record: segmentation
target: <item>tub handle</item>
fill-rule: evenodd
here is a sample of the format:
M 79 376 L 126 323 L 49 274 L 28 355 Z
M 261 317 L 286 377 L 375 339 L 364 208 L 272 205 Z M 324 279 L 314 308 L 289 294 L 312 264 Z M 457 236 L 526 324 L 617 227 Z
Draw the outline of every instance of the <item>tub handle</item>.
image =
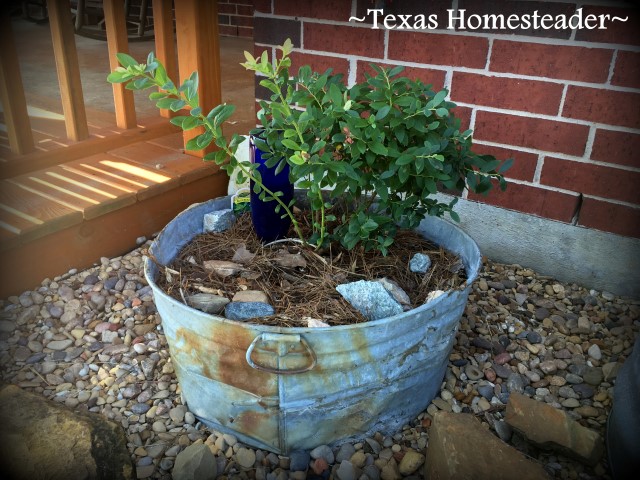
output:
M 249 365 L 255 369 L 275 374 L 296 374 L 306 372 L 314 368 L 317 363 L 317 356 L 305 339 L 301 335 L 295 334 L 279 334 L 264 332 L 257 336 L 250 345 L 246 353 L 246 359 Z M 261 344 L 266 351 L 273 352 L 273 348 L 265 349 L 264 347 L 270 345 L 276 344 L 277 348 L 275 352 L 281 358 L 291 355 L 299 355 L 304 354 L 308 361 L 308 365 L 297 368 L 286 368 L 273 367 L 256 362 L 252 356 L 254 352 Z M 298 351 L 291 353 L 291 346 L 297 346 L 299 343 L 303 348 L 303 352 Z

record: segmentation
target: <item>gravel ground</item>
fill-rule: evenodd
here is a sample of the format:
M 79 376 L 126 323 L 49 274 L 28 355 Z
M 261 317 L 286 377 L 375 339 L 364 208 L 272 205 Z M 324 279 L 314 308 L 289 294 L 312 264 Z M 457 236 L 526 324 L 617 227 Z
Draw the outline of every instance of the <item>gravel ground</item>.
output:
M 137 249 L 123 257 L 101 260 L 101 265 L 82 272 L 71 271 L 62 277 L 44 280 L 37 289 L 0 301 L 0 361 L 2 382 L 14 384 L 68 406 L 97 412 L 121 424 L 128 434 L 130 452 L 136 464 L 138 478 L 170 478 L 177 454 L 189 445 L 204 442 L 216 456 L 218 477 L 265 480 L 328 478 L 329 471 L 339 480 L 392 480 L 421 477 L 420 457 L 414 454 L 427 446 L 431 415 L 439 410 L 473 413 L 512 445 L 541 462 L 553 478 L 607 478 L 605 459 L 593 469 L 557 454 L 540 452 L 503 427 L 504 405 L 511 391 L 517 391 L 564 410 L 581 423 L 603 434 L 617 372 L 632 348 L 640 327 L 640 302 L 556 281 L 525 268 L 487 261 L 469 299 L 441 392 L 427 409 L 395 436 L 384 437 L 379 434 L 358 444 L 348 444 L 333 450 L 324 447 L 310 453 L 300 451 L 287 457 L 248 448 L 232 436 L 206 429 L 181 402 L 180 390 L 150 288 L 143 278 L 141 250 Z M 419 466 L 400 469 L 402 457 L 413 456 Z

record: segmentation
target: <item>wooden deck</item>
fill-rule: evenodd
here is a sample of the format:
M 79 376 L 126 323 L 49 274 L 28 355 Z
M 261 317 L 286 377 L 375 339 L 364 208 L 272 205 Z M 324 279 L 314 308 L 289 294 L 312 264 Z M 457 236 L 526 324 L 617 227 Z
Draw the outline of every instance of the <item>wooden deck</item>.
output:
M 0 296 L 4 297 L 36 287 L 41 280 L 65 273 L 72 268 L 85 268 L 97 262 L 101 256 L 117 256 L 133 248 L 137 238 L 159 231 L 168 221 L 189 204 L 226 194 L 227 177 L 216 166 L 184 153 L 181 132 L 129 144 L 32 172 L 0 180 L 0 262 L 3 272 L 0 287 Z
M 122 39 L 123 21 L 120 1 L 104 1 L 108 42 L 73 35 L 67 0 L 50 0 L 50 26 L 35 25 L 20 18 L 1 15 L 0 43 L 14 48 L 5 49 L 0 64 L 0 266 L 0 299 L 37 287 L 44 278 L 61 275 L 73 268 L 83 269 L 99 262 L 101 257 L 122 255 L 135 247 L 137 237 L 149 237 L 190 204 L 226 194 L 227 178 L 216 166 L 184 153 L 184 134 L 162 117 L 147 97 L 149 92 L 121 92 L 123 85 L 113 87 L 106 82 L 106 75 L 114 66 L 114 52 L 127 52 L 142 60 L 152 49 L 177 79 L 176 64 L 185 78 L 195 69 L 201 73 L 199 92 L 202 104 L 213 106 L 221 101 L 237 105 L 236 115 L 225 125 L 225 133 L 246 134 L 255 124 L 254 101 L 254 75 L 240 66 L 244 50 L 253 51 L 253 41 L 245 39 L 217 38 L 215 3 L 207 0 L 184 0 L 175 11 L 175 37 L 171 0 L 154 0 L 155 39 L 128 44 Z

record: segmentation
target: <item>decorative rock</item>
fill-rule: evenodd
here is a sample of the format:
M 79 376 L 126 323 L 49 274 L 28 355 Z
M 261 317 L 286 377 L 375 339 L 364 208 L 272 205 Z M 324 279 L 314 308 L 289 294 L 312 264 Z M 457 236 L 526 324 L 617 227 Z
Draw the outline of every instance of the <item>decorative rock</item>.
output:
M 563 451 L 592 466 L 597 464 L 604 451 L 603 441 L 597 433 L 581 425 L 569 417 L 566 413 L 547 404 L 535 401 L 523 395 L 514 393 L 510 397 L 507 407 L 505 419 L 509 425 L 523 434 L 532 442 L 541 447 L 558 446 Z
M 417 273 L 425 274 L 431 266 L 431 260 L 429 256 L 421 253 L 415 253 L 412 257 L 409 263 L 409 267 L 412 272 Z
M 602 358 L 602 354 L 600 348 L 597 344 L 592 344 L 588 349 L 588 355 L 595 360 L 599 360 Z
M 232 320 L 247 320 L 255 318 L 273 315 L 275 314 L 275 310 L 271 305 L 259 302 L 230 302 L 225 308 L 225 317 Z
M 306 471 L 309 465 L 310 460 L 310 456 L 308 452 L 301 450 L 297 450 L 291 452 L 289 456 L 290 460 L 290 464 L 289 468 L 292 472 L 301 471 Z
M 173 480 L 214 480 L 217 475 L 217 467 L 216 458 L 208 447 L 202 443 L 189 446 L 177 455 L 172 473 Z
M 73 341 L 69 339 L 65 340 L 54 340 L 50 342 L 46 345 L 46 347 L 52 350 L 59 351 L 65 350 L 67 348 L 72 345 Z
M 396 461 L 392 458 L 382 469 L 380 477 L 383 480 L 401 480 L 401 475 Z
M 424 463 L 425 459 L 424 455 L 415 451 L 409 448 L 400 462 L 398 467 L 400 472 L 403 476 L 407 476 L 413 473 Z
M 403 308 L 387 291 L 380 283 L 369 281 L 362 280 L 358 281 L 339 285 L 335 288 L 352 306 L 361 312 L 363 316 L 370 320 L 376 320 L 393 316 L 403 312 Z
M 262 303 L 269 304 L 269 299 L 266 293 L 258 290 L 243 290 L 236 292 L 232 299 L 233 302 L 258 302 Z
M 205 214 L 203 218 L 203 229 L 205 233 L 219 233 L 227 230 L 235 223 L 235 215 L 232 209 L 221 209 L 223 210 L 218 210 Z
M 516 449 L 501 441 L 484 428 L 481 423 L 470 414 L 457 414 L 438 412 L 434 417 L 430 432 L 424 471 L 424 478 L 477 478 L 535 480 L 547 479 L 548 477 L 541 465 L 528 459 Z
M 538 332 L 532 331 L 527 333 L 527 340 L 532 344 L 537 344 L 542 342 L 542 337 Z
M 135 479 L 135 474 L 127 447 L 127 441 L 121 426 L 95 414 L 79 414 L 46 400 L 40 396 L 25 392 L 17 387 L 11 385 L 0 388 L 0 445 L 2 445 L 2 469 L 4 478 L 40 478 L 45 471 L 48 478 L 96 478 Z
M 247 249 L 244 243 L 238 246 L 231 261 L 244 265 L 245 265 L 251 262 L 255 258 L 255 254 L 251 252 Z
M 225 277 L 237 274 L 243 269 L 242 265 L 233 262 L 220 260 L 209 260 L 203 262 L 203 267 L 207 270 L 213 272 L 221 277 Z
M 336 472 L 336 474 L 339 480 L 356 480 L 357 478 L 356 472 L 355 468 L 351 462 L 347 460 L 343 460 L 340 464 Z
M 349 443 L 344 443 L 346 444 L 341 445 L 335 457 L 335 462 L 338 463 L 342 462 L 344 460 L 349 460 L 353 455 L 356 451 L 353 445 Z
M 394 281 L 385 277 L 374 281 L 381 284 L 394 299 L 405 308 L 411 306 L 411 302 L 409 297 L 407 293 Z
M 227 298 L 220 295 L 205 293 L 197 293 L 188 297 L 187 300 L 189 305 L 194 308 L 202 311 L 206 313 L 217 314 L 223 311 L 225 307 L 229 302 Z
M 475 381 L 480 379 L 483 378 L 484 374 L 479 368 L 471 364 L 467 364 L 464 369 L 465 374 L 466 374 L 469 379 L 470 380 Z
M 326 460 L 328 464 L 333 464 L 335 460 L 333 452 L 329 446 L 325 445 L 321 445 L 311 450 L 310 454 L 311 458 L 316 459 L 322 458 Z
M 247 448 L 240 448 L 236 454 L 236 460 L 239 465 L 244 469 L 249 469 L 253 468 L 256 460 L 256 456 L 255 451 Z
M 290 268 L 306 268 L 307 263 L 304 257 L 300 254 L 291 254 L 288 250 L 283 248 L 278 251 L 276 256 L 273 260 L 274 262 L 283 267 Z

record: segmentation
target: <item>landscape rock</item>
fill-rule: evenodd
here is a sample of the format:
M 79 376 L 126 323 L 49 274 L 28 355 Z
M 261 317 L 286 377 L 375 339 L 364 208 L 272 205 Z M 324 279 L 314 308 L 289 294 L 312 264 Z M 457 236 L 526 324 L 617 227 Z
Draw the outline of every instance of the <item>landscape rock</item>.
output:
M 262 291 L 256 290 L 242 290 L 235 293 L 232 299 L 233 302 L 258 302 L 262 303 L 269 304 L 269 299 L 266 293 Z
M 412 449 L 406 451 L 404 456 L 398 465 L 399 471 L 403 476 L 407 476 L 412 474 L 417 471 L 420 466 L 422 466 L 425 460 L 425 456 L 422 454 Z
M 521 433 L 530 441 L 542 448 L 555 448 L 592 466 L 596 465 L 604 452 L 604 446 L 602 438 L 596 432 L 581 425 L 570 417 L 563 410 L 557 409 L 545 403 L 539 402 L 523 395 L 513 393 L 510 397 L 507 407 L 505 420 L 513 428 Z
M 101 415 L 77 413 L 45 399 L 41 396 L 26 392 L 12 384 L 0 388 L 0 446 L 0 459 L 3 474 L 11 478 L 41 478 L 45 471 L 48 478 L 73 479 L 91 478 L 136 479 L 136 474 L 127 449 L 127 439 L 121 426 L 106 419 Z
M 277 254 L 273 261 L 277 264 L 283 267 L 292 268 L 306 268 L 307 264 L 305 257 L 298 253 L 290 253 L 287 249 L 283 248 L 283 249 L 278 250 Z
M 255 258 L 255 254 L 251 252 L 247 249 L 244 243 L 238 246 L 231 260 L 240 264 L 245 265 L 251 262 Z
M 217 314 L 223 311 L 225 307 L 229 302 L 228 298 L 220 295 L 205 293 L 198 293 L 189 296 L 187 299 L 188 304 L 195 309 L 200 310 L 206 313 Z
M 272 315 L 275 313 L 274 307 L 268 304 L 260 302 L 231 302 L 226 305 L 225 310 L 225 317 L 232 320 L 245 320 Z
M 208 260 L 203 262 L 203 267 L 207 270 L 213 272 L 221 277 L 225 277 L 234 275 L 240 272 L 243 268 L 243 266 L 237 263 L 229 261 L 221 260 Z
M 431 266 L 431 260 L 429 256 L 425 254 L 419 253 L 415 253 L 412 257 L 409 263 L 409 267 L 412 272 L 417 273 L 425 274 Z
M 405 310 L 410 309 L 411 307 L 411 301 L 407 293 L 394 281 L 385 277 L 375 280 L 375 281 L 381 284 L 397 302 L 401 304 Z
M 540 480 L 549 478 L 542 466 L 528 459 L 516 449 L 503 442 L 488 431 L 482 425 L 473 415 L 438 412 L 434 417 L 430 432 L 424 471 L 425 478 L 432 479 L 464 478 L 473 479 L 511 480 L 515 478 L 522 480 Z
M 217 475 L 217 465 L 215 457 L 209 448 L 205 445 L 201 443 L 189 446 L 177 455 L 172 472 L 172 476 L 173 480 L 214 480 Z
M 203 218 L 203 229 L 205 233 L 219 233 L 229 229 L 234 223 L 236 219 L 235 215 L 232 209 L 221 209 L 205 214 Z
M 363 316 L 369 320 L 376 320 L 399 314 L 404 311 L 402 307 L 387 291 L 381 284 L 373 281 L 362 280 L 354 282 L 338 285 L 336 289 L 352 306 L 362 313 Z

